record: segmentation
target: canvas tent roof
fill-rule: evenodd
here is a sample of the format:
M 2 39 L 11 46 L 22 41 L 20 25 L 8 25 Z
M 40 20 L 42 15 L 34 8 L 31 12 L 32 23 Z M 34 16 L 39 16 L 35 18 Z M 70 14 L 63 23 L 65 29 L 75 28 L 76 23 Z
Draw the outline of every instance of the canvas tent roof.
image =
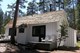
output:
M 33 24 L 46 23 L 55 22 L 59 21 L 63 19 L 65 19 L 66 15 L 65 11 L 52 11 L 54 12 L 49 12 L 42 14 L 38 14 L 40 15 L 36 14 L 32 16 L 25 16 L 20 18 L 20 16 L 17 20 L 17 22 L 16 26 L 18 26 L 24 23 L 25 24 Z M 10 21 L 7 25 L 11 27 L 12 25 L 12 21 Z

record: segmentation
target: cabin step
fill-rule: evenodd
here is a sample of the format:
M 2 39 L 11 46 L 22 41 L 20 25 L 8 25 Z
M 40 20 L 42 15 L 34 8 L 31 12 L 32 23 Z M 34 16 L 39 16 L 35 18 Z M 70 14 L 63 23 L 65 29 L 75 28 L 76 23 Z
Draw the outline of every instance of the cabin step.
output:
M 29 43 L 26 45 L 26 49 L 34 49 L 36 44 Z

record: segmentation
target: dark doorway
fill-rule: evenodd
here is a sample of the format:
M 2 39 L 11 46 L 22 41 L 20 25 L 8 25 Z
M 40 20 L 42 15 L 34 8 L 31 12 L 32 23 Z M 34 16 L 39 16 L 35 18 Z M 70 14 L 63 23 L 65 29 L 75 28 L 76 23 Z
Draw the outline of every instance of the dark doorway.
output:
M 33 26 L 32 29 L 32 36 L 35 37 L 39 37 L 39 42 L 41 42 L 41 38 L 45 39 L 43 38 L 45 38 L 46 31 L 45 33 L 46 29 L 45 25 L 40 25 L 42 26 Z

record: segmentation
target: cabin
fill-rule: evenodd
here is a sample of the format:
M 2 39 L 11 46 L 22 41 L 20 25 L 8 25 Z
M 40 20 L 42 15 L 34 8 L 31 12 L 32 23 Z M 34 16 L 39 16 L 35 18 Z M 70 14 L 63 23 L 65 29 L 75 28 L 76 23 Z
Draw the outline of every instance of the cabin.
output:
M 46 43 L 48 48 L 48 46 L 52 48 L 51 49 L 55 47 L 58 47 L 59 43 L 58 39 L 61 35 L 61 31 L 60 33 L 61 29 L 61 26 L 59 26 L 65 24 L 63 25 L 67 26 L 68 32 L 68 39 L 67 37 L 65 41 L 64 42 L 63 40 L 61 45 L 72 47 L 75 47 L 76 45 L 76 38 L 75 34 L 76 36 L 76 31 L 73 29 L 69 27 L 68 28 L 68 23 L 67 16 L 66 12 L 62 10 L 63 11 L 57 11 L 49 12 L 42 14 L 38 14 L 40 15 L 35 14 L 31 16 L 25 16 L 20 18 L 20 16 L 17 20 L 16 29 L 16 34 L 15 39 L 17 43 L 25 44 L 30 43 L 34 43 L 40 45 L 41 43 L 41 47 L 43 43 L 45 45 Z M 6 34 L 9 35 L 10 35 L 11 31 L 10 30 L 12 26 L 12 21 L 13 23 L 12 19 L 6 26 Z M 45 47 L 47 46 L 42 46 Z

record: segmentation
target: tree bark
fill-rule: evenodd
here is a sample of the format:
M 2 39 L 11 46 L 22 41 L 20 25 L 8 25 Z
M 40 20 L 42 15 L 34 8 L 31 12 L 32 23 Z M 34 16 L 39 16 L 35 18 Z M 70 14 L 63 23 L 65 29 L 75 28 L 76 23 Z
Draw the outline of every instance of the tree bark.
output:
M 43 0 L 43 14 L 45 11 L 45 0 Z
M 74 6 L 74 0 L 73 1 L 73 14 L 74 18 L 73 19 L 74 23 L 73 27 L 74 27 L 75 30 L 76 28 L 76 23 L 75 12 L 75 6 L 74 8 L 75 4 Z
M 50 11 L 52 11 L 52 6 L 51 8 L 52 4 L 50 4 Z
M 17 18 L 19 7 L 19 1 L 21 0 L 17 0 L 16 3 L 15 11 L 14 16 L 13 24 L 12 29 L 11 40 L 11 44 L 15 44 L 15 40 L 16 32 L 16 24 Z
M 60 3 L 58 3 L 59 7 L 59 11 L 61 7 L 60 8 L 61 3 L 60 5 L 61 1 L 62 0 L 57 1 Z

